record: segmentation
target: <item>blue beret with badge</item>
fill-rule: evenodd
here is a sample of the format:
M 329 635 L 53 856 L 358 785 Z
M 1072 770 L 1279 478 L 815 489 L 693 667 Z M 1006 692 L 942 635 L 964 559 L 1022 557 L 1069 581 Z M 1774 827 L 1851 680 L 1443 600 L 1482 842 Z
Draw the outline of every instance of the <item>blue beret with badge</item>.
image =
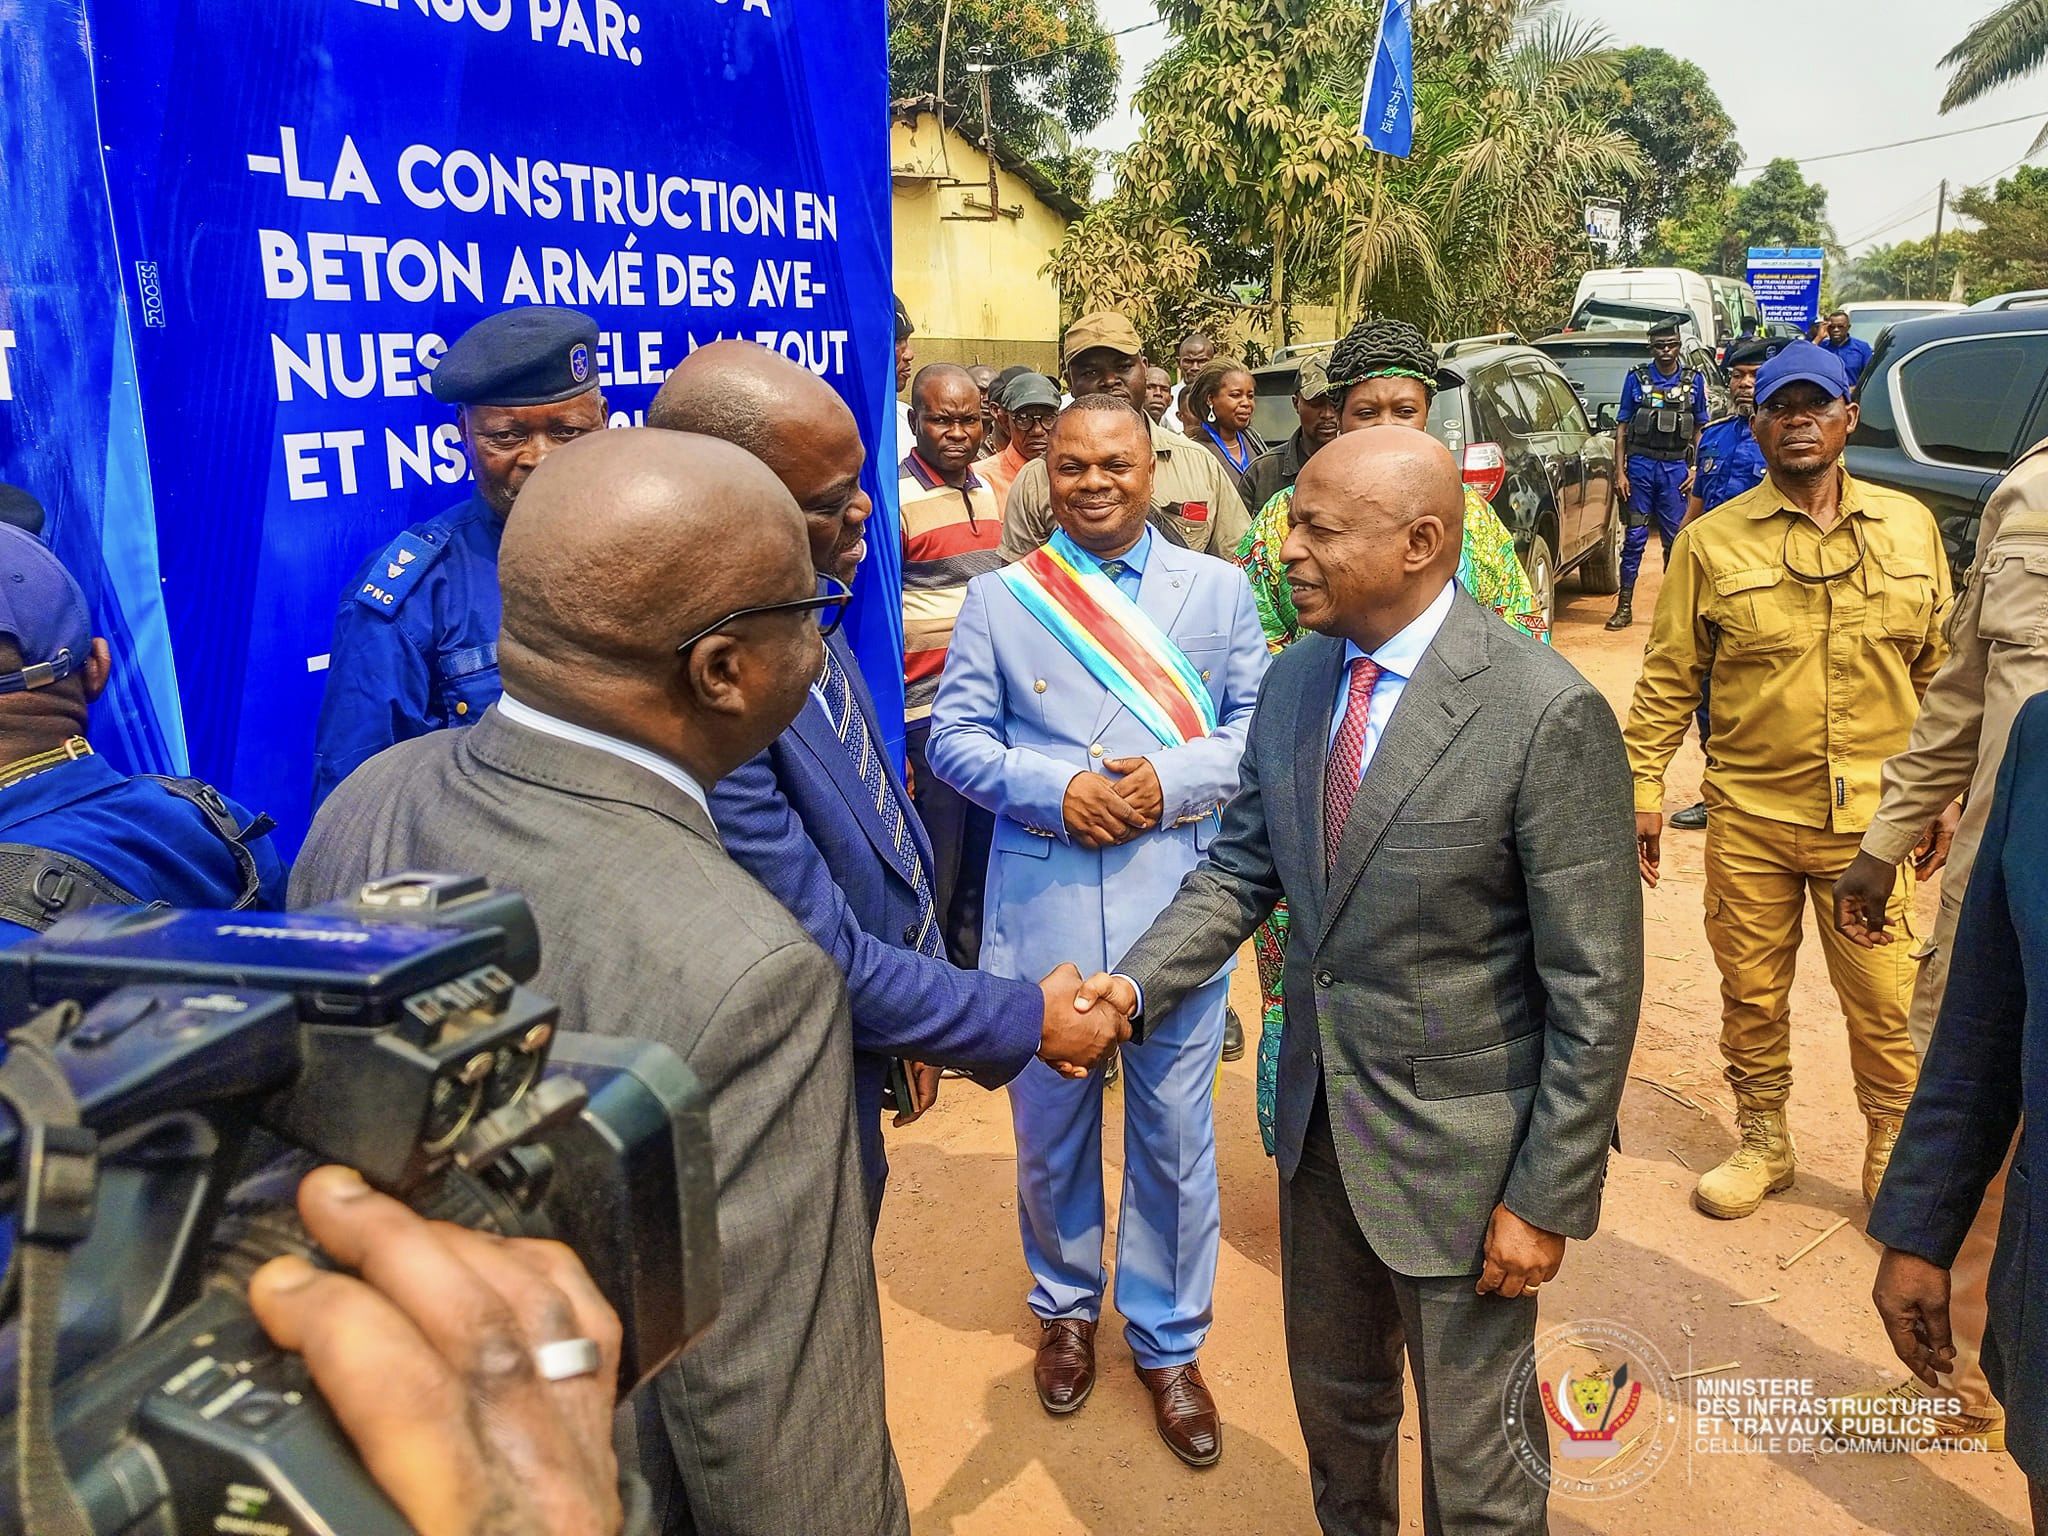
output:
M 492 315 L 474 325 L 450 346 L 429 379 L 433 397 L 447 404 L 519 407 L 557 403 L 598 388 L 596 353 L 599 334 L 595 320 L 581 312 L 554 306 L 524 306 Z

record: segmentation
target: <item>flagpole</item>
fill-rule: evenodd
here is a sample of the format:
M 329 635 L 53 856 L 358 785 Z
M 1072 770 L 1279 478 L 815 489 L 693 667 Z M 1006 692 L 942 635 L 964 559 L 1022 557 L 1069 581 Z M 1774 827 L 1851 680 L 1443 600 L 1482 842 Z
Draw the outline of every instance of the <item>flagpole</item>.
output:
M 1359 121 L 1359 133 L 1362 138 L 1366 130 L 1365 115 L 1370 99 L 1372 79 L 1377 70 L 1379 56 L 1384 37 L 1387 14 L 1401 0 L 1382 0 L 1382 6 L 1377 23 L 1372 47 L 1368 55 L 1368 65 L 1365 94 L 1361 101 Z M 2044 125 L 2043 134 L 2048 136 L 2048 125 Z

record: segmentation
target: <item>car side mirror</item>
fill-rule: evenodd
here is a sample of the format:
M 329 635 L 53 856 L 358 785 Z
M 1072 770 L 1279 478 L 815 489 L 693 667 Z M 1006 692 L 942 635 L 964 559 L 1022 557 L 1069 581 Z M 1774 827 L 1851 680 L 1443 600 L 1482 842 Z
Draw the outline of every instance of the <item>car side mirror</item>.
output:
M 1603 402 L 1597 409 L 1595 420 L 1596 428 L 1604 431 L 1614 429 L 1618 421 L 1618 405 L 1614 402 Z

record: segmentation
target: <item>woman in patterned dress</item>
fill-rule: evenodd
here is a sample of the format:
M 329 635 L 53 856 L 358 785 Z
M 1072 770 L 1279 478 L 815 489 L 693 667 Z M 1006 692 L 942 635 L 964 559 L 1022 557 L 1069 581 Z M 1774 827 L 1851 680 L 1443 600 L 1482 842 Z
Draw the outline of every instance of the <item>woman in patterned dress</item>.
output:
M 1338 343 L 1327 360 L 1331 394 L 1340 407 L 1339 433 L 1391 425 L 1425 430 L 1432 398 L 1443 376 L 1432 348 L 1419 330 L 1396 320 L 1361 322 Z M 1548 641 L 1547 626 L 1514 548 L 1513 537 L 1483 496 L 1468 486 L 1465 495 L 1463 549 L 1456 581 L 1469 595 L 1517 629 Z M 1303 634 L 1279 554 L 1290 527 L 1292 487 L 1279 491 L 1260 509 L 1235 556 L 1247 573 L 1270 651 L 1279 654 Z M 1262 1139 L 1269 1156 L 1275 1151 L 1274 1112 L 1283 1011 L 1282 972 L 1288 928 L 1287 908 L 1282 902 L 1254 935 L 1261 993 L 1261 1030 L 1257 1063 L 1257 1111 Z

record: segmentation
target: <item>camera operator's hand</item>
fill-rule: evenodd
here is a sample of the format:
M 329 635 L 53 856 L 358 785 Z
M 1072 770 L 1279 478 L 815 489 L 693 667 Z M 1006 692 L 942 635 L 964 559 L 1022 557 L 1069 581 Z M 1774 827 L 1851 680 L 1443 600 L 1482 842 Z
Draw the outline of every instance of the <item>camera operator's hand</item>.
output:
M 372 1189 L 351 1169 L 325 1166 L 303 1179 L 297 1201 L 307 1231 L 350 1275 L 325 1271 L 296 1256 L 273 1259 L 251 1278 L 249 1301 L 276 1344 L 302 1355 L 318 1388 L 383 1491 L 422 1536 L 614 1536 L 623 1520 L 611 1430 L 621 1325 L 572 1251 L 556 1243 L 495 1237 L 427 1219 Z M 582 1338 L 596 1343 L 598 1368 L 556 1380 L 544 1379 L 535 1357 L 538 1346 Z

